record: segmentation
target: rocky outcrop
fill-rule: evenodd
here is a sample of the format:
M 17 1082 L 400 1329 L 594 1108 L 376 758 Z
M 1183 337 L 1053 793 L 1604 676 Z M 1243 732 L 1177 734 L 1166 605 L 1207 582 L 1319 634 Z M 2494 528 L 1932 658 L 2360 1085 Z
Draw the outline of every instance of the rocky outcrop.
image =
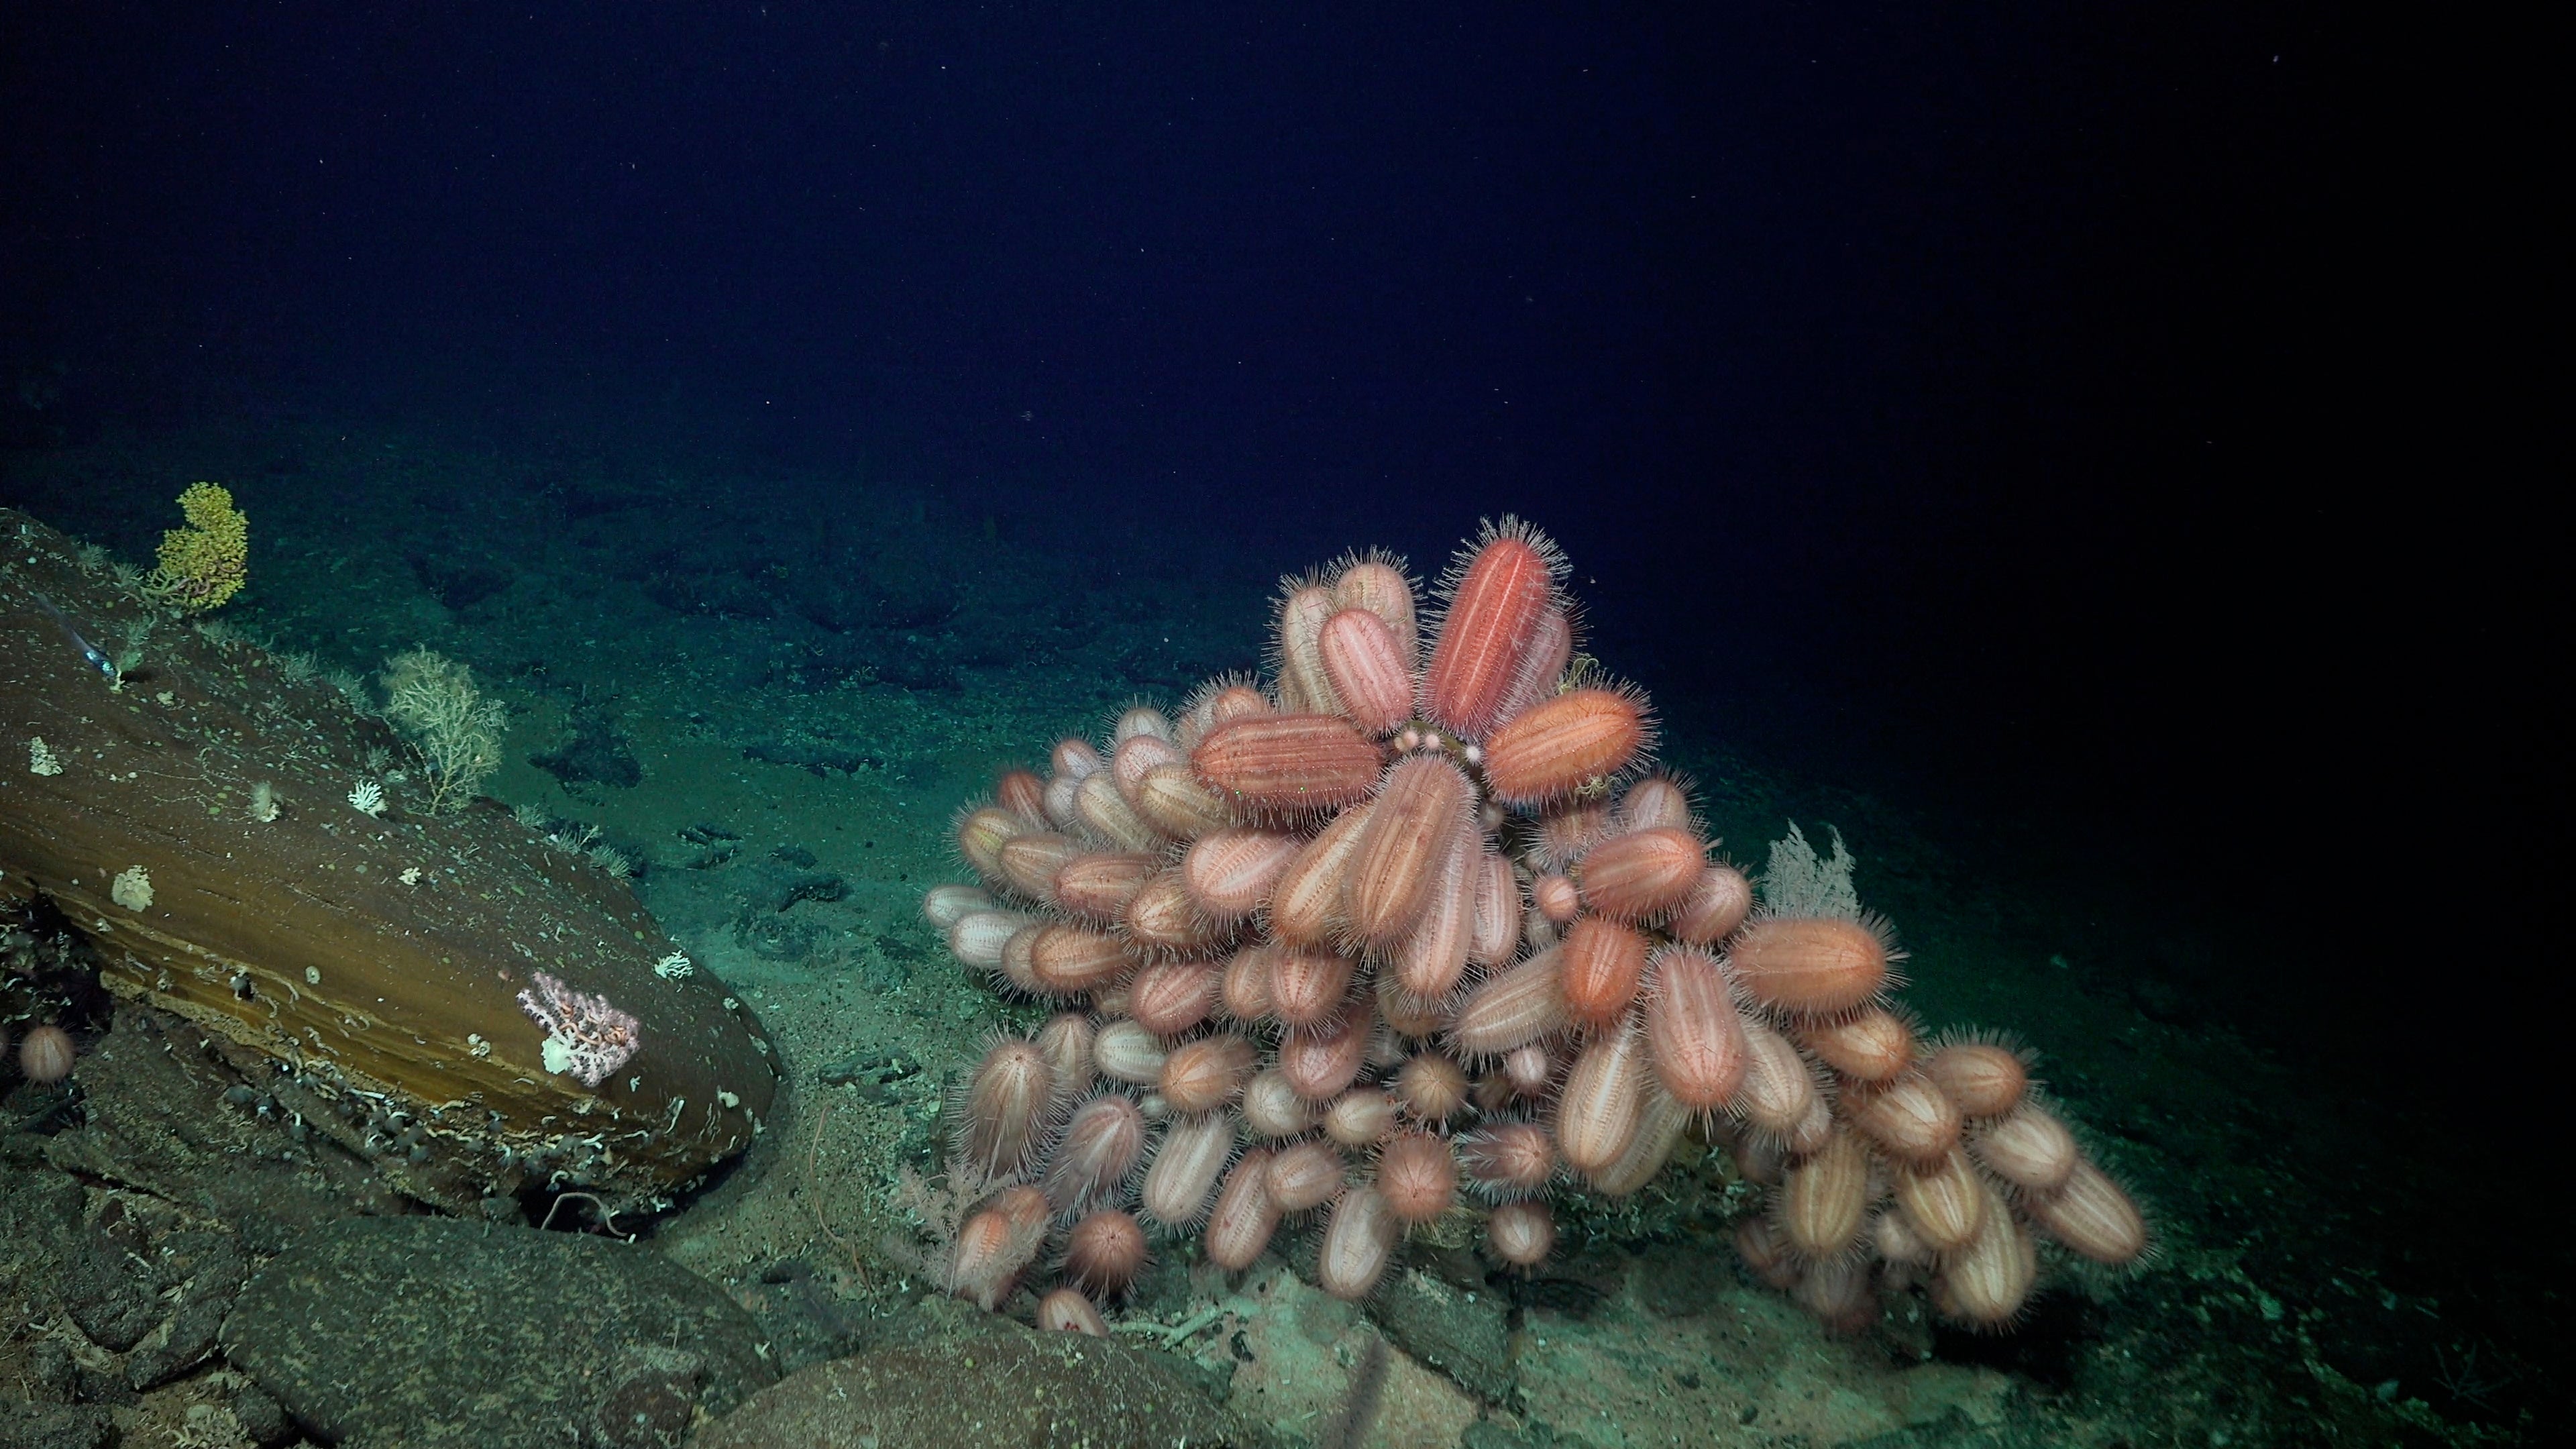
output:
M 1239 1421 L 1167 1359 L 1124 1343 L 1065 1333 L 1035 1333 L 1003 1320 L 992 1320 L 990 1331 L 889 1346 L 806 1368 L 769 1387 L 691 1440 L 691 1449 L 978 1449 L 992 1445 L 1042 1446 L 1046 1449 L 1109 1449 L 1113 1446 L 1164 1445 L 1260 1449 L 1272 1442 L 1262 1432 Z
M 403 744 L 335 685 L 219 630 L 172 621 L 97 554 L 19 512 L 0 513 L 0 897 L 43 900 L 98 946 L 108 989 L 175 1012 L 278 1061 L 295 1088 L 333 1103 L 314 1126 L 358 1137 L 406 1193 L 457 1212 L 533 1185 L 588 1189 L 619 1207 L 662 1197 L 750 1143 L 780 1081 L 773 1050 L 753 1016 L 705 971 L 688 967 L 622 881 L 583 856 L 555 848 L 488 799 L 433 816 Z M 632 1025 L 631 1056 L 565 1040 L 564 1002 L 588 1002 Z M 556 1006 L 552 1031 L 521 997 Z
M 773 1380 L 757 1325 L 719 1290 L 648 1248 L 598 1238 L 425 1218 L 353 1220 L 313 1232 L 261 1269 L 242 1292 L 222 1332 L 225 1355 L 322 1442 L 396 1442 L 424 1449 L 537 1449 L 571 1443 L 634 1449 L 672 1449 L 700 1414 L 723 1414 Z

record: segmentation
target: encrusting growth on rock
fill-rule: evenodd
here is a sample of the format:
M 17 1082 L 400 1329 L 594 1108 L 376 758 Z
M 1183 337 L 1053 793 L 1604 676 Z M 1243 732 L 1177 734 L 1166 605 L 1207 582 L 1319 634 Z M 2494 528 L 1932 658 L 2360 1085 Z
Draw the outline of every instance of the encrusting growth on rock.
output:
M 2023 1054 L 1982 1036 L 1919 1042 L 1913 1019 L 1888 1001 L 1904 957 L 1887 922 L 1861 909 L 1842 838 L 1821 857 L 1793 824 L 1756 890 L 1699 832 L 1685 782 L 1648 769 L 1654 724 L 1644 695 L 1576 664 L 1563 556 L 1538 530 L 1506 517 L 1449 569 L 1425 656 L 1413 587 L 1398 562 L 1374 553 L 1287 583 L 1277 605 L 1269 687 L 1230 677 L 1204 685 L 1177 716 L 1131 707 L 1108 742 L 1059 741 L 1047 777 L 1014 769 L 958 821 L 957 845 L 984 885 L 934 887 L 923 906 L 961 961 L 1000 990 L 1057 1004 L 1061 1012 L 1033 1041 L 999 1041 L 960 1096 L 953 1178 L 982 1192 L 943 1281 L 988 1307 L 1035 1283 L 1045 1238 L 1063 1275 L 1038 1316 L 1047 1326 L 1101 1332 L 1091 1297 L 1123 1293 L 1153 1232 L 1200 1239 L 1211 1263 L 1246 1268 L 1286 1229 L 1313 1233 L 1316 1280 L 1346 1300 L 1371 1294 L 1413 1230 L 1465 1213 L 1482 1219 L 1492 1260 L 1528 1270 L 1555 1251 L 1550 1189 L 1576 1183 L 1610 1198 L 1638 1191 L 1696 1128 L 1773 1196 L 1735 1235 L 1747 1268 L 1840 1331 L 1875 1322 L 1884 1296 L 1923 1286 L 1940 1314 L 1981 1330 L 2010 1327 L 2037 1281 L 2041 1237 L 2098 1264 L 2134 1263 L 2148 1248 L 2145 1218 L 2033 1091 Z

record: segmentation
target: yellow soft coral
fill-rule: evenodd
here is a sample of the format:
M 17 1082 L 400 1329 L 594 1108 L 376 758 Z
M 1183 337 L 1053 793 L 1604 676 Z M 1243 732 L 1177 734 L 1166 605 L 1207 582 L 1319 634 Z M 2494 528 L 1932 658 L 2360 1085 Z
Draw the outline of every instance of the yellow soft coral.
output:
M 245 583 L 247 574 L 247 521 L 226 489 L 212 482 L 199 482 L 186 489 L 178 500 L 189 527 L 166 531 L 158 553 L 158 566 L 146 582 L 147 590 L 162 603 L 182 613 L 201 613 L 221 606 Z

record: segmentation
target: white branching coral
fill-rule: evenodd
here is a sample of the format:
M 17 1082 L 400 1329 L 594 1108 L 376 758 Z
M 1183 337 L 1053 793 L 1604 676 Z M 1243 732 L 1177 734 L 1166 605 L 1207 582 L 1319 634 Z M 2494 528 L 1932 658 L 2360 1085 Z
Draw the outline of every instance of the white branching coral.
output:
M 362 779 L 353 786 L 347 797 L 348 803 L 355 809 L 372 817 L 380 816 L 387 806 L 382 785 L 374 779 Z
M 430 814 L 461 807 L 499 766 L 508 713 L 500 701 L 483 699 L 467 666 L 429 650 L 413 650 L 389 659 L 382 679 L 388 698 L 384 714 L 415 748 L 431 780 Z
M 1048 1238 L 1052 1217 L 1048 1199 L 1037 1188 L 1006 1177 L 993 1179 L 972 1161 L 957 1160 L 936 1180 L 925 1178 L 908 1164 L 900 1168 L 892 1203 L 914 1222 L 911 1231 L 891 1230 L 880 1239 L 880 1251 L 915 1276 L 992 1312 L 1012 1295 Z M 1094 1314 L 1092 1332 L 1103 1332 Z
M 957 1229 L 982 1182 L 972 1163 L 953 1165 L 950 1175 L 976 1175 L 974 1186 L 966 1191 L 953 1190 L 949 1184 L 928 1179 L 909 1164 L 899 1165 L 897 1182 L 891 1192 L 892 1205 L 911 1221 L 910 1232 L 889 1231 L 878 1246 L 885 1255 L 915 1275 L 936 1283 L 941 1278 Z
M 548 1033 L 542 1047 L 544 1069 L 552 1075 L 572 1075 L 585 1086 L 596 1087 L 634 1055 L 640 1046 L 640 1022 L 633 1015 L 617 1010 L 604 997 L 575 991 L 558 978 L 538 971 L 530 988 L 516 997 L 523 1010 Z
M 1791 822 L 1786 837 L 1771 844 L 1767 865 L 1758 883 L 1766 909 L 1777 915 L 1859 920 L 1863 914 L 1854 883 L 1855 861 L 1837 827 L 1827 827 L 1832 836 L 1832 854 L 1821 859 L 1796 823 Z

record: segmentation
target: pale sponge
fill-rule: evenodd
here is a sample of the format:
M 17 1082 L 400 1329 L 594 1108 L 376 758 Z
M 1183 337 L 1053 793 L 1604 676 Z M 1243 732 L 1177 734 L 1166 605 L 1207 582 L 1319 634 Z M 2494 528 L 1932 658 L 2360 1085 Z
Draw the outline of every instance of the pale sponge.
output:
M 430 814 L 461 807 L 499 766 L 508 712 L 500 701 L 482 699 L 468 666 L 423 648 L 390 657 L 380 680 L 389 698 L 383 715 L 414 746 L 431 784 Z

